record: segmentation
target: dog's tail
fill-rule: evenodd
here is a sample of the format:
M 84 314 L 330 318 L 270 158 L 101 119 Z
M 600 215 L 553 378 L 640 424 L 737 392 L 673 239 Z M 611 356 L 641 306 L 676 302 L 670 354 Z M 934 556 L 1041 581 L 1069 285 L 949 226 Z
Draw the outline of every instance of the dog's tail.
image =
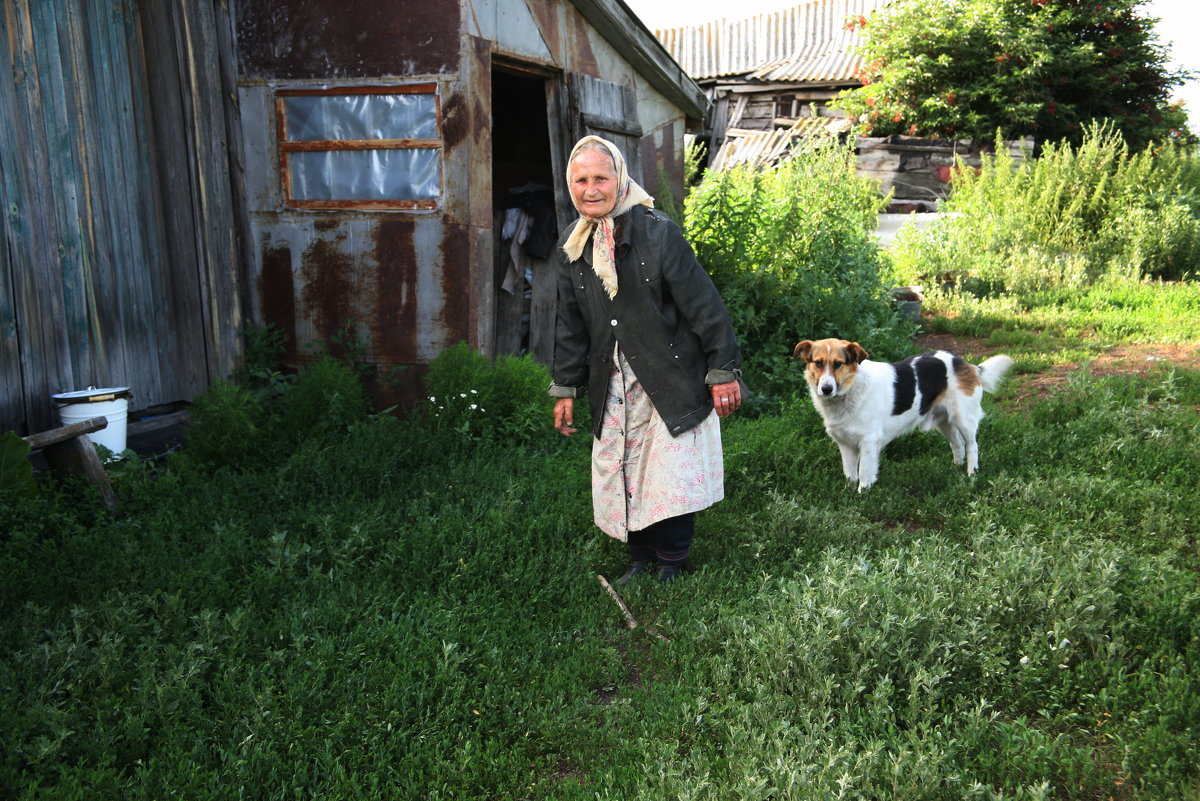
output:
M 1013 359 L 1005 355 L 998 355 L 987 359 L 978 366 L 982 386 L 986 393 L 995 393 L 1006 375 L 1013 365 Z

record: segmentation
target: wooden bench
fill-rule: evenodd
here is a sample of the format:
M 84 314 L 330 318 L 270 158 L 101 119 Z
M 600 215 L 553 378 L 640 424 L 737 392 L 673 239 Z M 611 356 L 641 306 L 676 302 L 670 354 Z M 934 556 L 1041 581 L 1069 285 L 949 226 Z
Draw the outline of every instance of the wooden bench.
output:
M 53 468 L 68 473 L 82 475 L 99 490 L 104 505 L 111 511 L 115 512 L 117 508 L 116 498 L 107 474 L 87 434 L 107 428 L 108 418 L 100 416 L 22 438 L 30 445 L 31 451 L 42 450 L 47 463 Z

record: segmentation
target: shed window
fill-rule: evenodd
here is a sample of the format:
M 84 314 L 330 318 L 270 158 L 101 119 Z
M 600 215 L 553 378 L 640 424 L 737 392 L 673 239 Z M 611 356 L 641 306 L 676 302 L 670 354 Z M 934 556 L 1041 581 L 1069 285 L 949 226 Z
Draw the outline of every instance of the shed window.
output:
M 435 83 L 384 87 L 278 90 L 275 100 L 280 151 L 283 198 L 289 207 L 318 209 L 436 209 L 441 193 L 441 148 L 439 104 Z

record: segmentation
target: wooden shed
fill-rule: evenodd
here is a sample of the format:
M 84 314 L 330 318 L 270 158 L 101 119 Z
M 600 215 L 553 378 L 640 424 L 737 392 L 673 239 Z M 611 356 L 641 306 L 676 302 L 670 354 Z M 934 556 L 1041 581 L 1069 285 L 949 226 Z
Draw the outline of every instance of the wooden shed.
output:
M 768 159 L 798 137 L 846 132 L 853 126 L 840 110 L 830 108 L 828 103 L 844 90 L 858 86 L 861 66 L 859 25 L 853 24 L 887 5 L 892 0 L 807 0 L 779 10 L 738 18 L 732 5 L 730 18 L 656 31 L 656 35 L 710 98 L 712 109 L 703 138 L 709 146 L 710 165 L 716 167 Z
M 562 177 L 569 148 L 582 134 L 597 133 L 624 147 L 633 174 L 653 194 L 682 196 L 684 132 L 700 130 L 707 110 L 706 96 L 620 0 L 105 0 L 0 0 L 0 44 L 14 77 L 0 86 L 0 430 L 35 431 L 55 424 L 51 393 L 95 386 L 129 386 L 134 410 L 152 410 L 191 399 L 238 366 L 244 329 L 270 323 L 283 330 L 291 365 L 303 364 L 317 343 L 335 350 L 351 340 L 382 377 L 380 403 L 406 405 L 419 395 L 423 366 L 459 340 L 488 355 L 526 352 L 550 362 L 555 299 L 546 264 L 557 230 L 573 218 Z

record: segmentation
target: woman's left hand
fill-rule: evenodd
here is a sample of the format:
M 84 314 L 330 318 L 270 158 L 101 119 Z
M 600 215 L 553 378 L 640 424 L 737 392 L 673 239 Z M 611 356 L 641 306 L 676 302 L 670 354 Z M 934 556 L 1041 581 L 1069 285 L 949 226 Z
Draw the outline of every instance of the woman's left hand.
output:
M 713 403 L 719 417 L 724 418 L 738 409 L 741 403 L 742 399 L 739 383 L 736 381 L 710 386 Z

